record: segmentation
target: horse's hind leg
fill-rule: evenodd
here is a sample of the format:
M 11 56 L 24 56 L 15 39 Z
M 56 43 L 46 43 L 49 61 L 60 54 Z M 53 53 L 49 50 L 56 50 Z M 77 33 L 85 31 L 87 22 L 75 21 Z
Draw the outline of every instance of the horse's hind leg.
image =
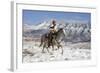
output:
M 46 53 L 44 51 L 45 47 L 45 43 L 43 46 L 42 53 Z
M 49 49 L 47 48 L 49 48 L 45 42 L 43 46 L 42 52 L 45 53 L 44 50 L 46 48 L 49 54 Z
M 39 42 L 41 42 L 39 46 L 40 48 L 42 46 L 43 42 L 43 38 L 41 38 L 41 41 Z
M 54 52 L 54 44 L 52 42 L 52 49 Z

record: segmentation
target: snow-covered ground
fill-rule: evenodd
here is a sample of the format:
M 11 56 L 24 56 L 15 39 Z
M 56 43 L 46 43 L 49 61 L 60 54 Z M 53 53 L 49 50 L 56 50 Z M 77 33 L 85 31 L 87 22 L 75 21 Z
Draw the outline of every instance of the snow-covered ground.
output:
M 52 51 L 52 48 L 49 48 L 50 53 L 48 53 L 48 52 L 45 48 L 45 53 L 42 53 L 42 47 L 39 47 L 40 42 L 39 44 L 39 42 L 27 41 L 29 42 L 24 41 L 23 44 L 23 54 L 22 52 L 23 58 L 23 63 L 28 63 L 37 62 L 41 62 L 56 61 L 61 61 L 76 60 L 87 60 L 91 58 L 91 47 L 89 46 L 91 46 L 90 42 L 86 42 L 74 43 L 68 43 L 64 44 L 64 42 L 62 46 L 63 46 L 63 56 L 61 53 L 62 50 L 60 49 L 62 48 L 58 49 L 55 47 L 54 51 Z
M 59 28 L 63 28 L 65 32 L 63 33 L 65 33 L 64 42 L 65 42 L 67 43 L 62 43 L 63 49 L 63 55 L 61 54 L 62 50 L 60 49 L 58 49 L 55 47 L 53 52 L 52 48 L 49 48 L 50 53 L 48 53 L 47 49 L 43 50 L 46 52 L 44 53 L 42 53 L 42 47 L 39 47 L 40 43 L 40 39 L 43 34 L 47 33 L 48 29 L 50 25 L 50 22 L 44 21 L 37 25 L 34 25 L 24 24 L 23 39 L 23 60 L 24 64 L 26 61 L 26 63 L 37 62 L 54 61 L 58 61 L 75 60 L 86 60 L 91 58 L 91 43 L 90 45 L 91 39 L 91 24 L 87 22 L 81 21 L 67 21 L 62 23 L 64 24 L 57 23 L 58 30 Z

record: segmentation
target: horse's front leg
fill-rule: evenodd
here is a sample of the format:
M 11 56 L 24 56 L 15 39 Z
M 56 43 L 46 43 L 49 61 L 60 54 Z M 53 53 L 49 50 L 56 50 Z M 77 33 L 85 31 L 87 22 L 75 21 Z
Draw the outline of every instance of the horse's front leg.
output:
M 54 51 L 54 44 L 52 42 L 51 46 L 52 44 L 52 51 Z
M 63 48 L 61 44 L 60 46 L 62 51 L 61 53 L 63 56 Z
M 61 53 L 63 56 L 63 49 L 62 45 L 58 44 L 57 48 L 58 46 L 58 49 L 61 48 Z
M 54 50 L 54 45 L 56 45 L 56 41 L 57 40 L 53 39 L 51 45 L 52 45 L 52 49 L 54 52 L 55 48 Z
M 48 44 L 46 48 L 49 54 L 49 50 L 48 47 L 49 49 Z

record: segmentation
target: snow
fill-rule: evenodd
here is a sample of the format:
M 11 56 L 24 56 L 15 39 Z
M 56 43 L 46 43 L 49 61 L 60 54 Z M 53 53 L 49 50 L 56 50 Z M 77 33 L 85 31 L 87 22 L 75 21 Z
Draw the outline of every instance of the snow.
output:
M 42 47 L 39 47 L 40 41 L 33 41 L 36 39 L 34 38 L 39 39 L 40 39 L 40 37 L 36 37 L 39 36 L 40 34 L 44 34 L 44 32 L 45 31 L 46 31 L 50 25 L 50 22 L 47 22 L 45 21 L 37 25 L 34 25 L 24 24 L 24 30 L 23 28 L 25 36 L 23 34 L 23 38 L 25 37 L 27 39 L 31 39 L 31 38 L 34 40 L 28 41 L 23 40 L 23 54 L 22 52 L 23 58 L 23 62 L 26 63 L 38 62 L 55 61 L 60 61 L 75 60 L 86 60 L 91 59 L 91 27 L 90 29 L 91 25 L 87 22 L 83 21 L 75 21 L 71 20 L 73 21 L 66 21 L 66 23 L 61 24 L 57 23 L 57 27 L 60 28 L 60 27 L 64 27 L 64 31 L 65 35 L 64 42 L 62 42 L 62 44 L 63 48 L 58 49 L 57 48 L 57 47 L 54 48 L 54 52 L 52 49 L 53 48 L 49 48 L 50 53 L 48 53 L 47 49 L 43 50 L 46 52 L 44 53 L 42 53 Z M 63 49 L 63 54 L 61 54 L 62 50 Z M 42 30 L 41 30 L 39 29 L 44 29 Z M 41 31 L 42 31 L 43 31 L 42 33 Z M 36 34 L 34 34 L 35 32 Z M 35 36 L 33 35 L 37 35 Z
M 41 43 L 32 41 L 29 42 L 24 42 L 23 47 L 23 62 L 25 63 L 40 62 L 44 62 L 57 61 L 61 61 L 76 60 L 86 60 L 91 59 L 91 55 L 90 42 L 86 42 L 76 43 L 72 44 L 74 43 L 65 43 L 65 45 L 63 45 L 63 54 L 61 54 L 61 50 L 62 52 L 61 48 L 59 49 L 58 49 L 55 47 L 53 52 L 52 48 L 49 48 L 50 53 L 48 53 L 48 52 L 45 48 L 45 53 L 42 53 L 42 47 L 39 47 L 39 44 Z

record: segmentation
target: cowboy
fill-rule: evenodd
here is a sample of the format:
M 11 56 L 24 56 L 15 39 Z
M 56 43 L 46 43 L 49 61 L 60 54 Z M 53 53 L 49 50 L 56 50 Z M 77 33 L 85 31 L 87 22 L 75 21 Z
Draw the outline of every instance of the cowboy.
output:
M 57 21 L 53 20 L 50 26 L 50 32 L 53 33 L 57 32 L 57 29 L 56 22 Z
M 53 42 L 54 39 L 56 41 L 55 37 L 56 35 L 57 30 L 56 21 L 54 20 L 53 19 L 50 25 L 49 30 L 50 33 L 48 35 L 49 37 L 49 41 L 48 39 L 49 43 L 48 46 L 50 46 Z

